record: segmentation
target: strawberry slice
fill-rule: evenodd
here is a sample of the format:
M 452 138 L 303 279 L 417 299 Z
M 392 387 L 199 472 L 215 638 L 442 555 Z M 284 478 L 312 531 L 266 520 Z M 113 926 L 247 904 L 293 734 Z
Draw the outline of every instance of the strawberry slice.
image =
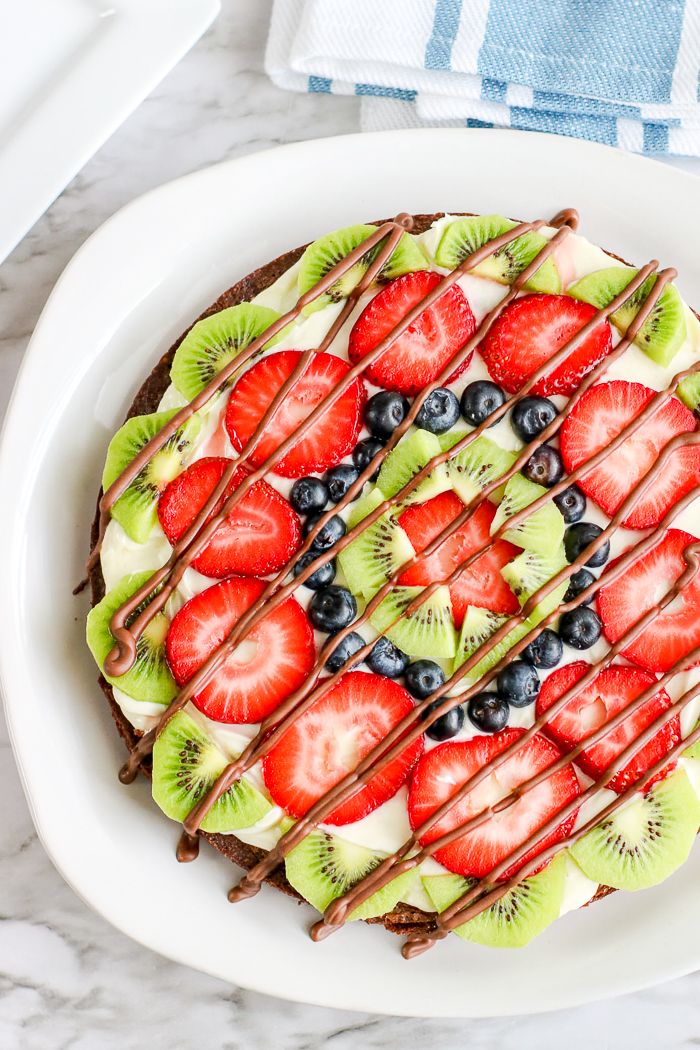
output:
M 683 552 L 689 545 L 699 542 L 693 535 L 676 529 L 669 529 L 654 547 L 630 565 L 619 578 L 602 587 L 598 593 L 597 602 L 606 637 L 613 644 L 667 593 L 686 568 Z M 686 654 L 700 645 L 700 573 L 683 588 L 682 593 L 622 651 L 622 655 L 650 672 L 666 672 Z
M 454 285 L 447 290 L 411 324 L 403 334 L 366 369 L 366 375 L 374 384 L 408 395 L 415 395 L 435 379 L 475 331 L 476 323 L 468 302 L 461 289 Z M 420 271 L 407 274 L 394 280 L 375 296 L 361 314 L 350 333 L 348 357 L 355 364 L 361 360 L 398 325 L 409 312 L 441 282 L 443 275 L 430 271 Z M 448 379 L 454 380 L 469 365 L 470 355 Z
M 596 307 L 565 295 L 533 294 L 517 299 L 505 308 L 480 346 L 479 350 L 493 379 L 510 393 L 517 393 L 533 373 L 538 370 L 597 313 Z M 538 381 L 530 393 L 546 396 L 554 394 L 571 395 L 583 377 L 612 350 L 610 324 L 604 319 L 555 370 Z
M 455 874 L 480 878 L 488 874 L 531 835 L 580 792 L 577 775 L 569 765 L 548 777 L 505 810 L 435 852 L 434 858 Z M 523 729 L 508 728 L 492 736 L 477 736 L 465 742 L 442 744 L 427 752 L 418 763 L 410 788 L 408 805 L 411 828 L 416 829 L 430 818 L 431 814 L 488 762 L 523 735 Z M 421 844 L 426 845 L 459 826 L 508 795 L 521 784 L 552 764 L 562 754 L 557 747 L 542 736 L 536 735 L 455 805 L 420 838 Z M 506 879 L 549 845 L 566 837 L 576 820 L 573 813 L 500 877 Z
M 193 697 L 193 702 L 208 717 L 218 722 L 235 723 L 257 723 L 273 712 L 280 702 L 301 686 L 314 665 L 316 654 L 313 630 L 305 612 L 291 596 L 261 621 L 235 650 L 203 689 Z M 267 584 L 256 578 L 232 577 L 205 590 L 191 598 L 173 618 L 166 640 L 167 658 L 178 685 L 185 685 L 215 649 L 221 645 L 244 613 L 259 597 Z
M 411 697 L 399 684 L 377 675 L 360 672 L 347 672 L 329 692 L 315 702 L 291 727 L 262 761 L 264 781 L 274 801 L 294 817 L 303 817 L 313 804 L 349 773 L 414 707 Z M 405 781 L 423 749 L 423 737 L 407 745 L 401 754 L 373 777 L 354 795 L 338 806 L 323 822 L 335 825 L 349 824 L 361 819 L 394 796 Z
M 460 628 L 468 605 L 487 608 L 497 613 L 510 614 L 519 611 L 519 602 L 500 573 L 500 569 L 519 553 L 519 549 L 505 540 L 498 540 L 492 548 L 461 573 L 457 581 L 449 586 L 455 625 Z M 445 580 L 470 554 L 490 543 L 490 526 L 497 509 L 488 501 L 484 501 L 465 523 L 461 526 L 428 557 L 402 574 L 399 584 L 409 586 L 426 586 L 431 583 Z M 415 551 L 419 553 L 461 513 L 465 505 L 453 492 L 445 492 L 420 505 L 412 506 L 402 514 L 399 520 Z
M 192 567 L 205 576 L 219 578 L 233 574 L 265 576 L 283 567 L 301 544 L 301 530 L 299 520 L 291 506 L 274 488 L 264 481 L 255 483 L 216 531 L 209 542 L 192 562 Z M 162 528 L 173 546 L 180 540 L 197 516 L 232 461 L 223 457 L 199 459 L 168 485 L 159 499 L 158 515 Z M 246 471 L 240 467 L 234 474 L 223 496 L 215 508 L 215 513 L 219 512 L 225 500 L 246 477 Z
M 600 464 L 582 476 L 578 484 L 609 516 L 613 515 L 631 491 L 651 469 L 665 445 L 676 435 L 697 429 L 693 413 L 675 398 L 671 397 L 643 424 Z M 609 444 L 644 408 L 657 392 L 641 384 L 617 380 L 595 385 L 582 396 L 563 425 L 560 435 L 561 452 L 567 471 L 571 472 Z M 686 447 L 674 451 L 657 478 L 650 485 L 622 524 L 630 528 L 641 528 L 658 524 L 670 507 L 691 489 L 700 484 L 700 447 Z
M 545 731 L 565 752 L 585 739 L 624 709 L 657 681 L 646 672 L 623 666 L 610 666 L 602 671 L 549 722 Z M 596 780 L 610 766 L 626 746 L 640 735 L 644 729 L 671 705 L 671 699 L 664 689 L 660 690 L 615 728 L 580 754 L 576 762 L 585 773 Z M 626 764 L 607 787 L 621 794 L 681 739 L 679 718 L 675 716 Z M 589 663 L 578 661 L 557 669 L 544 682 L 537 703 L 536 712 L 537 718 L 591 669 Z M 666 776 L 666 769 L 658 777 Z
M 333 405 L 328 407 L 303 437 L 299 438 L 274 468 L 274 472 L 285 477 L 297 477 L 337 465 L 353 447 L 362 425 L 361 417 L 366 395 L 363 381 L 358 377 Z M 236 452 L 241 452 L 252 436 L 269 406 L 300 360 L 302 352 L 288 349 L 264 357 L 243 374 L 234 387 L 227 407 L 225 426 Z M 264 436 L 247 460 L 257 468 L 292 434 L 296 431 L 311 413 L 337 386 L 349 371 L 349 365 L 330 353 L 320 353 L 312 359 L 303 375 L 289 392 L 273 421 L 267 426 Z

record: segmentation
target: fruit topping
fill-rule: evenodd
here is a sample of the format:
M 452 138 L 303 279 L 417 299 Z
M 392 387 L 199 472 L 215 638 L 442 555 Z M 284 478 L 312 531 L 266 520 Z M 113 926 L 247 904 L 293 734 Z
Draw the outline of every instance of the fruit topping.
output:
M 508 701 L 494 692 L 482 691 L 473 696 L 467 704 L 467 712 L 470 720 L 477 729 L 486 734 L 492 734 L 503 730 L 507 725 L 510 713 L 510 709 Z
M 602 587 L 597 596 L 597 603 L 607 639 L 613 644 L 624 634 L 670 590 L 686 568 L 683 550 L 698 541 L 691 534 L 670 528 L 654 547 L 633 562 L 619 578 Z M 682 590 L 681 594 L 668 606 L 622 650 L 622 655 L 647 670 L 654 672 L 665 672 L 700 644 L 700 576 L 695 576 Z
M 195 414 L 177 432 L 151 459 L 112 506 L 111 515 L 122 527 L 129 537 L 137 543 L 145 543 L 157 521 L 157 508 L 159 496 L 180 471 L 184 460 L 193 451 L 193 443 L 201 427 L 200 417 Z M 141 450 L 176 414 L 174 410 L 132 417 L 119 429 L 109 444 L 101 486 L 105 492 L 127 467 Z
M 550 669 L 556 667 L 563 657 L 563 643 L 559 635 L 549 628 L 545 629 L 523 649 L 520 655 L 522 660 L 542 669 Z
M 405 685 L 409 692 L 418 700 L 426 699 L 445 683 L 445 676 L 441 667 L 433 661 L 422 659 L 409 664 L 405 672 Z
M 479 380 L 468 384 L 463 391 L 460 403 L 462 414 L 470 425 L 476 427 L 484 422 L 499 408 L 506 402 L 506 396 L 501 387 L 491 381 Z M 490 426 L 496 425 L 497 419 Z
M 643 693 L 655 685 L 656 679 L 646 672 L 623 666 L 610 666 L 599 673 L 594 680 L 567 703 L 548 723 L 544 731 L 566 752 L 583 741 L 631 704 Z M 586 774 L 597 780 L 624 749 L 644 731 L 649 724 L 671 705 L 671 699 L 663 688 L 659 691 L 602 738 L 587 748 L 576 758 L 576 762 Z M 668 722 L 625 766 L 606 787 L 621 794 L 681 739 L 678 716 Z M 552 673 L 544 682 L 536 708 L 537 718 L 549 709 L 554 702 L 577 683 L 590 669 L 590 664 L 580 661 L 565 666 Z
M 358 443 L 352 451 L 352 458 L 354 466 L 359 473 L 363 473 L 375 457 L 384 447 L 384 442 L 376 438 L 368 438 Z M 375 481 L 380 473 L 378 468 L 371 476 L 370 480 Z
M 318 566 L 318 568 L 305 580 L 304 586 L 312 590 L 318 590 L 327 586 L 332 583 L 335 578 L 336 572 L 336 562 L 332 559 Z M 294 566 L 294 575 L 297 576 L 310 564 L 319 558 L 322 552 L 311 549 L 300 556 Z
M 447 587 L 441 586 L 425 601 L 422 588 L 400 586 L 393 589 L 371 615 L 370 620 L 375 629 L 384 634 L 402 650 L 411 656 L 449 658 L 455 655 L 456 641 L 450 593 Z M 397 622 L 393 623 L 419 595 L 423 599 L 417 608 Z
M 349 632 L 333 649 L 325 664 L 326 669 L 331 673 L 335 673 L 348 663 L 351 659 L 365 644 L 364 639 L 356 632 Z M 351 664 L 352 667 L 357 666 L 357 661 Z
M 308 607 L 308 612 L 311 622 L 318 630 L 328 633 L 334 633 L 349 625 L 355 618 L 357 614 L 357 604 L 354 597 L 347 588 L 334 584 L 315 592 Z
M 232 723 L 257 723 L 273 712 L 280 702 L 301 686 L 314 665 L 316 653 L 312 628 L 304 611 L 294 598 L 290 597 L 261 621 L 233 651 L 209 681 L 193 698 L 194 704 L 213 721 Z M 242 615 L 254 604 L 265 588 L 265 582 L 254 578 L 233 577 L 206 589 L 189 600 L 173 619 L 166 641 L 168 661 L 178 684 L 183 687 L 229 635 Z
M 299 521 L 290 504 L 266 481 L 257 481 L 218 527 L 209 541 L 193 560 L 192 567 L 206 577 L 221 578 L 232 574 L 263 576 L 281 569 L 301 544 L 301 530 Z M 199 459 L 167 486 L 158 503 L 158 516 L 162 527 L 171 544 L 175 547 L 192 525 L 232 461 L 218 457 Z M 245 479 L 246 471 L 238 468 L 214 509 L 213 514 L 219 513 L 225 501 Z
M 573 563 L 601 534 L 604 529 L 593 523 L 580 521 L 566 528 L 564 539 L 564 546 L 568 562 Z M 604 565 L 610 554 L 610 544 L 607 540 L 597 549 L 585 563 L 588 567 L 595 568 Z
M 359 472 L 353 465 L 342 463 L 332 468 L 326 473 L 325 480 L 327 485 L 330 498 L 333 503 L 339 503 L 347 493 L 351 487 L 359 479 Z M 358 499 L 359 493 L 353 498 Z
M 305 515 L 323 510 L 330 498 L 328 487 L 322 480 L 312 476 L 299 478 L 293 483 L 290 494 L 290 501 L 294 509 L 301 515 Z
M 466 298 L 458 285 L 453 285 L 419 315 L 388 349 L 366 368 L 367 379 L 378 385 L 405 395 L 414 395 L 436 379 L 474 332 L 476 323 Z M 408 274 L 393 281 L 370 301 L 356 322 L 350 334 L 348 353 L 351 361 L 355 365 L 375 348 L 443 279 L 439 273 L 422 271 Z M 450 379 L 461 373 L 469 363 L 468 358 L 455 370 Z
M 436 251 L 435 260 L 439 266 L 454 269 L 479 248 L 490 241 L 514 228 L 517 224 L 501 215 L 467 216 L 456 219 L 447 226 Z M 512 284 L 516 277 L 528 266 L 547 243 L 543 235 L 536 232 L 528 232 L 506 244 L 477 265 L 471 272 L 479 276 L 489 278 L 504 284 Z M 553 258 L 549 255 L 524 287 L 534 291 L 559 292 L 561 288 L 561 281 Z
M 413 701 L 407 692 L 396 683 L 376 675 L 350 671 L 323 696 L 316 700 L 290 727 L 282 738 L 263 759 L 263 778 L 274 801 L 294 817 L 303 817 L 313 804 L 356 768 L 359 762 L 384 739 L 393 728 L 413 710 Z M 423 738 L 418 737 L 381 771 L 376 773 L 353 795 L 323 818 L 325 823 L 336 825 L 352 823 L 362 818 L 392 797 L 406 780 L 423 749 Z
M 470 606 L 466 609 L 454 663 L 453 672 L 455 672 L 483 646 L 485 650 L 490 639 L 508 619 L 507 615 L 496 614 L 488 610 Z M 505 637 L 486 652 L 474 667 L 469 671 L 467 680 L 471 682 L 476 681 L 508 652 L 511 647 L 531 629 L 532 625 L 526 622 L 513 628 Z
M 487 438 L 482 436 L 469 444 L 461 451 L 454 454 L 445 464 L 448 481 L 463 501 L 468 504 L 482 491 L 509 470 L 515 460 L 514 455 L 501 449 L 499 445 Z
M 410 406 L 408 400 L 399 393 L 391 391 L 380 391 L 368 400 L 363 413 L 363 419 L 372 436 L 384 442 L 389 439 L 408 413 Z
M 443 388 L 437 388 L 425 399 L 418 412 L 415 419 L 415 425 L 419 428 L 437 435 L 444 433 L 451 429 L 459 419 L 460 409 L 460 404 L 455 394 L 450 390 Z
M 407 535 L 392 513 L 388 512 L 367 527 L 346 547 L 339 553 L 338 558 L 349 586 L 353 593 L 361 595 L 367 599 L 371 598 L 404 563 L 414 557 L 414 550 Z
M 653 467 L 663 449 L 675 435 L 696 430 L 697 423 L 691 411 L 672 396 L 614 450 L 609 452 L 602 461 L 579 478 L 578 485 L 611 517 L 629 494 Z M 569 472 L 577 468 L 610 443 L 645 407 L 657 392 L 638 383 L 616 380 L 609 383 L 597 384 L 585 393 L 570 414 L 561 430 L 560 443 L 564 462 Z M 660 472 L 642 494 L 622 524 L 630 528 L 641 528 L 658 524 L 671 506 L 700 482 L 700 447 L 687 446 L 674 451 Z
M 500 813 L 436 851 L 433 856 L 450 871 L 466 876 L 485 877 L 565 805 L 579 794 L 578 780 L 572 767 L 566 767 L 550 775 Z M 465 742 L 443 744 L 427 752 L 418 763 L 409 792 L 408 806 L 411 825 L 415 830 L 429 819 L 436 809 L 477 773 L 483 766 L 510 745 L 516 745 L 524 730 L 507 729 L 492 736 L 477 736 Z M 548 767 L 561 755 L 559 749 L 544 737 L 537 735 L 519 748 L 477 786 L 471 790 L 420 837 L 421 844 L 426 845 L 463 824 L 516 789 L 524 782 Z M 574 824 L 573 814 L 542 839 L 501 877 L 506 878 L 546 847 L 564 838 Z
M 557 484 L 564 475 L 564 467 L 561 456 L 558 450 L 547 444 L 543 444 L 534 451 L 522 469 L 523 477 L 532 482 L 550 488 Z
M 464 723 L 464 708 L 458 705 L 452 708 L 434 721 L 426 730 L 426 736 L 435 741 L 441 742 L 451 739 L 461 731 Z M 429 717 L 444 702 L 444 698 L 440 698 L 429 705 L 425 712 L 424 717 Z
M 602 630 L 602 623 L 600 618 L 593 610 L 586 606 L 580 606 L 570 611 L 563 613 L 560 619 L 558 627 L 560 637 L 565 644 L 578 650 L 586 650 L 595 644 L 600 637 Z
M 595 575 L 585 568 L 581 568 L 569 578 L 568 587 L 564 596 L 564 602 L 568 603 L 572 601 L 592 584 L 596 581 Z M 592 595 L 581 604 L 586 605 L 594 600 Z
M 387 638 L 382 636 L 378 638 L 373 648 L 368 655 L 365 662 L 370 670 L 375 673 L 391 679 L 398 677 L 404 673 L 410 662 L 409 656 L 403 652 Z
M 574 484 L 553 497 L 553 501 L 560 511 L 566 524 L 571 524 L 580 520 L 586 512 L 587 504 L 586 498 L 578 486 Z
M 310 550 L 318 552 L 328 551 L 346 534 L 346 523 L 340 515 L 333 515 L 322 527 L 314 538 Z M 304 526 L 304 533 L 307 537 L 318 523 L 325 512 L 321 511 L 309 515 Z
M 554 503 L 550 502 L 544 505 L 503 534 L 503 538 L 525 549 L 547 555 L 552 555 L 560 547 L 564 534 L 564 519 Z M 548 490 L 527 480 L 522 474 L 515 474 L 506 484 L 504 494 L 491 526 L 492 536 L 510 518 L 519 513 L 544 494 Z
M 528 706 L 536 700 L 540 691 L 540 684 L 539 677 L 535 668 L 531 663 L 520 660 L 514 660 L 503 668 L 499 673 L 497 679 L 497 693 L 512 706 L 520 708 Z
M 510 423 L 517 437 L 527 444 L 533 440 L 552 423 L 558 414 L 558 410 L 555 404 L 546 398 L 540 396 L 528 395 L 516 402 L 511 413 Z
M 596 315 L 596 308 L 565 295 L 529 295 L 514 301 L 505 308 L 481 344 L 480 352 L 493 379 L 511 393 L 517 393 L 530 377 L 541 368 Z M 571 396 L 583 377 L 612 350 L 611 331 L 607 321 L 601 321 L 591 333 L 553 370 L 540 379 L 532 389 L 533 393 L 546 396 L 557 394 Z
M 275 472 L 285 477 L 299 477 L 311 471 L 322 471 L 338 464 L 353 447 L 361 426 L 361 415 L 366 396 L 363 381 L 358 378 L 353 381 L 334 403 L 326 408 L 304 435 L 298 438 L 274 468 Z M 348 374 L 348 365 L 330 353 L 319 353 L 312 358 L 304 374 L 286 395 L 273 420 L 266 425 L 264 434 L 253 452 L 246 457 L 253 466 L 259 467 L 301 426 L 308 417 Z M 250 440 L 272 402 L 301 359 L 302 353 L 294 349 L 274 353 L 259 361 L 240 377 L 232 391 L 226 413 L 226 429 L 236 451 L 241 452 Z
M 382 465 L 377 478 L 378 487 L 386 498 L 390 498 L 402 490 L 433 458 L 442 452 L 438 437 L 426 431 L 419 430 L 408 436 L 403 438 L 397 446 L 389 452 Z M 406 499 L 411 502 L 422 502 L 437 494 L 450 488 L 446 470 L 443 466 L 437 468 L 415 488 Z

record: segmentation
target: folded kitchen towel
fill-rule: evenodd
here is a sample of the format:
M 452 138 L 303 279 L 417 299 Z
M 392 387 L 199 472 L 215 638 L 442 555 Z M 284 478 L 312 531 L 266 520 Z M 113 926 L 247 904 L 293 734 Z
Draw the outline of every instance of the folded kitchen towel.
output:
M 550 132 L 588 139 L 646 154 L 700 156 L 700 0 L 275 0 L 266 57 L 266 70 L 277 85 L 291 90 L 362 95 L 362 123 L 364 130 L 425 126 L 507 127 Z

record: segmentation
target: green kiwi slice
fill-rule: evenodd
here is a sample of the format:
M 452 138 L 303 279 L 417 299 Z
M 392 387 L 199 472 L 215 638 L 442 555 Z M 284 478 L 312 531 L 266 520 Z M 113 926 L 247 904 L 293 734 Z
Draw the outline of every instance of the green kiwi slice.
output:
M 446 465 L 448 479 L 457 494 L 465 503 L 469 503 L 482 490 L 504 474 L 516 460 L 515 455 L 502 449 L 494 441 L 482 436 L 477 439 L 449 460 Z
M 568 564 L 563 544 L 552 554 L 547 555 L 527 549 L 501 569 L 501 574 L 517 597 L 522 607 L 531 595 Z M 563 599 L 569 584 L 568 578 L 541 601 L 529 617 L 530 625 L 535 626 L 558 606 Z
M 377 484 L 386 498 L 391 498 L 403 489 L 417 473 L 421 471 L 431 459 L 440 454 L 442 450 L 438 438 L 430 432 L 423 430 L 416 430 L 403 439 L 386 457 L 378 475 Z M 451 488 L 444 463 L 436 468 L 409 494 L 402 500 L 403 504 L 422 503 Z
M 570 847 L 571 854 L 587 876 L 597 882 L 620 889 L 635 890 L 646 888 L 661 882 L 675 871 L 687 858 L 700 826 L 700 803 L 685 771 L 680 769 L 656 784 L 646 793 L 637 792 L 631 801 L 615 812 Z
M 442 452 L 448 451 L 471 432 L 474 428 L 456 424 L 453 428 L 446 432 L 436 435 Z
M 406 534 L 392 514 L 386 513 L 363 531 L 360 535 L 338 554 L 338 560 L 343 570 L 349 587 L 354 594 L 361 594 L 366 600 L 370 599 L 393 574 L 402 565 L 415 556 L 415 552 Z
M 370 621 L 377 631 L 384 634 L 398 647 L 410 656 L 453 658 L 456 650 L 456 639 L 449 588 L 442 585 L 419 607 L 392 627 L 388 627 L 423 590 L 423 588 L 398 586 L 386 597 L 370 617 Z
M 183 822 L 194 806 L 212 785 L 230 761 L 201 725 L 185 711 L 180 711 L 170 719 L 162 733 L 157 737 L 153 749 L 153 769 L 152 792 L 154 800 L 169 818 Z M 244 778 L 233 784 L 214 805 L 201 824 L 202 829 L 211 833 L 224 833 L 253 825 L 271 809 L 271 803 Z
M 508 620 L 508 616 L 494 613 L 491 610 L 468 606 L 466 611 L 455 656 L 453 668 L 453 674 Z M 482 658 L 467 676 L 467 682 L 475 682 L 489 670 L 531 629 L 532 625 L 527 621 L 516 626 Z
M 252 303 L 242 303 L 213 314 L 197 322 L 190 330 L 176 351 L 171 370 L 171 380 L 180 393 L 189 401 L 196 397 L 219 372 L 269 328 L 281 316 L 275 310 Z M 262 349 L 267 349 L 277 343 L 286 329 L 269 340 Z M 231 385 L 235 380 L 232 376 L 227 385 Z
M 520 523 L 505 532 L 503 538 L 518 546 L 544 554 L 554 554 L 562 543 L 565 527 L 563 516 L 553 502 L 549 502 Z M 529 481 L 521 474 L 515 474 L 507 483 L 502 501 L 499 505 L 491 526 L 492 535 L 511 517 L 525 508 L 547 491 L 545 488 Z
M 664 367 L 669 364 L 685 340 L 687 330 L 683 303 L 676 287 L 668 284 L 633 342 L 653 360 Z M 635 269 L 614 266 L 596 271 L 582 278 L 567 289 L 567 295 L 590 303 L 600 309 L 604 307 L 620 294 L 639 271 Z M 610 320 L 623 336 L 655 282 L 656 277 L 652 274 L 629 298 L 623 305 L 610 316 Z
M 195 413 L 152 458 L 113 505 L 111 515 L 122 527 L 130 538 L 138 543 L 146 543 L 157 520 L 157 506 L 160 495 L 168 484 L 179 474 L 186 458 L 191 454 L 194 442 L 201 428 L 201 418 Z M 169 422 L 177 410 L 131 417 L 116 433 L 109 444 L 102 480 L 103 491 L 106 491 L 146 444 Z
M 456 934 L 464 939 L 484 946 L 500 948 L 516 948 L 525 946 L 551 924 L 559 915 L 564 893 L 566 862 L 565 856 L 560 854 L 538 873 L 524 879 L 490 907 L 453 930 Z M 474 881 L 456 875 L 424 876 L 421 881 L 438 912 L 442 912 L 474 885 Z
M 378 487 L 374 486 L 357 502 L 352 504 L 352 508 L 348 517 L 347 526 L 348 531 L 349 531 L 385 501 L 385 497 Z
M 700 406 L 700 371 L 685 378 L 679 385 L 677 389 L 677 395 L 682 402 L 692 411 L 696 414 Z
M 448 225 L 437 248 L 435 259 L 438 265 L 453 270 L 481 246 L 515 227 L 516 223 L 500 215 L 470 216 L 457 219 Z M 547 239 L 539 233 L 532 232 L 523 235 L 498 250 L 476 266 L 471 272 L 478 276 L 490 278 L 503 284 L 512 284 L 515 279 L 531 262 L 547 243 Z M 557 293 L 561 292 L 561 280 L 554 259 L 549 256 L 524 287 L 531 291 Z
M 147 571 L 125 576 L 90 612 L 87 619 L 87 643 L 100 670 L 111 684 L 135 700 L 167 704 L 178 694 L 178 688 L 167 663 L 165 648 L 165 640 L 169 627 L 169 620 L 162 612 L 157 614 L 149 624 L 136 644 L 136 659 L 134 664 L 122 677 L 114 678 L 104 673 L 104 661 L 116 642 L 108 626 L 113 614 L 153 573 Z M 126 621 L 127 626 L 131 625 L 145 605 L 144 601 Z
M 376 867 L 388 854 L 353 844 L 322 829 L 315 829 L 286 856 L 285 865 L 287 879 L 298 892 L 322 913 L 333 900 L 341 896 Z M 417 867 L 402 874 L 372 895 L 349 915 L 349 920 L 370 918 L 391 912 L 416 880 Z
M 309 290 L 346 256 L 376 231 L 377 226 L 357 224 L 330 233 L 309 244 L 302 257 L 298 277 L 299 294 L 302 295 Z M 351 269 L 326 292 L 319 296 L 304 308 L 304 314 L 310 314 L 330 304 L 343 301 L 353 291 L 383 246 L 379 244 L 369 249 Z M 388 281 L 409 272 L 428 269 L 428 263 L 414 238 L 406 232 L 379 275 L 379 280 Z

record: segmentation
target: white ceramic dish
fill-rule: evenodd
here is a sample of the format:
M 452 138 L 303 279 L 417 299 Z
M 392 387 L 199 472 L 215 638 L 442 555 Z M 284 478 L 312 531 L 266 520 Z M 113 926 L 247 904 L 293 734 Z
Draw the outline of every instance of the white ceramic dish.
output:
M 0 200 L 12 202 L 12 207 L 0 209 L 0 262 L 4 259 L 78 171 L 204 32 L 220 9 L 220 0 L 22 0 L 5 4 L 1 18 L 0 49 Z
M 698 305 L 700 220 L 695 177 L 660 164 L 584 142 L 510 131 L 421 130 L 303 142 L 214 167 L 160 188 L 123 209 L 91 237 L 62 275 L 36 328 L 14 392 L 0 451 L 0 491 L 14 495 L 0 522 L 0 570 L 5 596 L 0 612 L 0 663 L 11 735 L 36 827 L 55 865 L 80 895 L 119 929 L 166 956 L 247 987 L 287 998 L 343 1008 L 422 1016 L 480 1016 L 543 1011 L 629 991 L 689 972 L 700 966 L 700 845 L 676 875 L 657 888 L 637 894 L 620 893 L 557 922 L 526 949 L 510 952 L 482 949 L 453 938 L 409 964 L 400 957 L 398 937 L 357 922 L 318 946 L 304 934 L 313 914 L 267 886 L 254 900 L 232 907 L 225 898 L 236 872 L 221 856 L 206 848 L 196 865 L 178 865 L 173 854 L 179 830 L 152 805 L 145 781 L 125 789 L 116 777 L 124 753 L 96 682 L 96 670 L 82 640 L 87 597 L 72 598 L 71 589 L 80 578 L 105 448 L 152 363 L 197 313 L 237 279 L 284 251 L 341 225 L 395 214 L 443 210 L 502 211 L 519 218 L 549 217 L 565 205 L 579 208 L 585 236 L 638 263 L 655 256 L 680 270 L 679 286 L 690 302 Z

